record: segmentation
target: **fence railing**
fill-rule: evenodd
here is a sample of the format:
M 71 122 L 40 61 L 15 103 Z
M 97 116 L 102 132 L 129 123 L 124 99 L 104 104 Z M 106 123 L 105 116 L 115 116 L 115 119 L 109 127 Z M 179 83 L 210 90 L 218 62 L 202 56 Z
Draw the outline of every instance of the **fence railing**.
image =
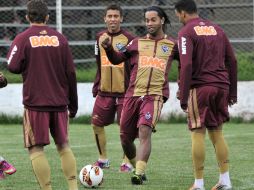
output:
M 74 61 L 81 67 L 87 68 L 96 66 L 93 64 L 86 64 L 89 63 L 94 63 L 95 59 L 94 60 L 93 50 L 95 38 L 95 34 L 99 31 L 105 28 L 103 17 L 105 6 L 105 2 L 103 1 L 90 2 L 89 7 L 87 4 L 80 6 L 72 0 L 69 4 L 65 1 L 60 5 L 56 3 L 62 0 L 57 0 L 55 3 L 51 2 L 49 7 L 50 13 L 50 18 L 49 25 L 52 27 L 57 28 L 68 38 L 74 57 Z M 222 27 L 228 35 L 236 51 L 241 51 L 254 52 L 254 36 L 253 5 L 253 1 L 246 1 L 242 0 L 236 1 L 215 1 L 215 0 L 208 3 L 198 4 L 200 13 L 207 18 L 214 21 Z M 9 6 L 6 0 L 6 5 L 1 7 L 0 8 L 0 64 L 6 61 L 6 53 L 11 42 L 16 34 L 26 29 L 29 25 L 25 20 L 26 9 L 25 6 Z M 145 33 L 145 29 L 143 21 L 143 11 L 147 6 L 147 4 L 140 5 L 140 1 L 136 0 L 132 0 L 129 6 L 120 0 L 124 13 L 124 21 L 121 25 L 134 34 L 141 35 Z M 167 13 L 171 21 L 171 27 L 169 27 L 167 32 L 173 36 L 176 37 L 181 25 L 175 16 L 174 7 L 171 1 L 171 5 L 167 3 L 161 6 Z

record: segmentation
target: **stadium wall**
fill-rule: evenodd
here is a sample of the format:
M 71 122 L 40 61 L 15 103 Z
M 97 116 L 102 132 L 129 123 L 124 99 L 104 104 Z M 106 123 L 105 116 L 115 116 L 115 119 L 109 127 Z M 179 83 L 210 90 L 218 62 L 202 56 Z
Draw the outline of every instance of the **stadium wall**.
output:
M 238 82 L 238 103 L 230 108 L 229 107 L 230 116 L 243 118 L 245 120 L 249 120 L 254 118 L 254 101 L 253 97 L 254 91 L 254 81 L 247 82 Z M 0 95 L 1 99 L 0 104 L 0 114 L 4 114 L 12 116 L 19 115 L 17 116 L 22 116 L 23 112 L 22 97 L 22 84 L 8 84 L 8 86 L 0 90 Z M 91 91 L 92 87 L 92 83 L 78 83 L 78 90 L 79 108 L 77 116 L 86 115 L 91 115 L 95 99 L 92 97 L 92 93 Z M 165 103 L 163 108 L 161 117 L 165 119 L 172 115 L 176 116 L 180 115 L 184 115 L 179 105 L 179 102 L 176 97 L 177 85 L 176 83 L 170 83 L 170 90 L 171 95 L 169 100 Z

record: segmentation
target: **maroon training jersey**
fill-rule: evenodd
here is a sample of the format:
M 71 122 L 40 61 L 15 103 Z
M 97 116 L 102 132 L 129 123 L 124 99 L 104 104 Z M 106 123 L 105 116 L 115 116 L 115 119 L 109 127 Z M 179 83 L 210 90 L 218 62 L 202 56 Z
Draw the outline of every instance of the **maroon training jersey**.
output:
M 26 108 L 39 111 L 61 111 L 66 110 L 67 105 L 71 115 L 75 116 L 78 108 L 77 91 L 77 84 L 74 64 L 67 40 L 63 35 L 47 26 L 35 26 L 33 25 L 25 31 L 18 35 L 14 40 L 7 56 L 8 62 L 8 69 L 13 73 L 20 74 L 21 72 L 23 79 L 23 103 Z
M 109 33 L 106 29 L 97 34 L 96 39 L 95 49 L 95 53 L 97 64 L 97 70 L 96 77 L 94 83 L 93 90 L 93 94 L 94 98 L 97 94 L 104 96 L 123 97 L 128 87 L 130 75 L 130 64 L 127 63 L 128 61 L 123 62 L 118 65 L 113 65 L 108 59 L 104 49 L 101 45 L 101 38 L 103 34 L 107 33 L 111 37 L 112 45 L 115 51 L 119 51 L 129 43 L 134 37 L 134 36 L 124 30 L 120 30 L 119 32 L 115 33 Z
M 148 35 L 142 38 L 139 37 L 130 42 L 123 53 L 117 53 L 112 51 L 112 47 L 107 49 L 107 54 L 112 63 L 118 63 L 126 59 L 130 58 L 130 63 L 132 67 L 131 74 L 130 83 L 127 91 L 125 96 L 128 97 L 136 96 L 153 95 L 159 95 L 163 96 L 165 101 L 169 98 L 168 74 L 171 66 L 172 60 L 178 57 L 178 52 L 176 42 L 173 38 L 169 37 L 166 35 L 160 39 L 153 39 Z
M 208 85 L 230 90 L 230 97 L 236 100 L 237 96 L 237 62 L 232 48 L 229 41 L 224 32 L 219 26 L 207 20 L 204 20 L 200 18 L 195 18 L 189 21 L 188 21 L 186 25 L 180 30 L 178 34 L 181 69 L 180 72 L 180 97 L 181 107 L 186 110 L 189 93 L 190 88 L 194 88 L 206 85 Z

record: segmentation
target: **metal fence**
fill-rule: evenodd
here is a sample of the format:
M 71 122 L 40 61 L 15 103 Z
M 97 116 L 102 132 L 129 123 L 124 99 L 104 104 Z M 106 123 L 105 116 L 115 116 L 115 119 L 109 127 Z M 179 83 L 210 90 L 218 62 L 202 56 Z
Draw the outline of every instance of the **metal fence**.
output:
M 89 69 L 95 67 L 94 50 L 93 50 L 96 33 L 105 28 L 103 17 L 106 6 L 112 3 L 116 3 L 121 5 L 124 11 L 124 21 L 121 26 L 138 36 L 142 35 L 147 32 L 144 26 L 143 11 L 148 5 L 156 4 L 165 9 L 171 21 L 171 26 L 168 26 L 167 33 L 177 38 L 177 32 L 181 26 L 176 17 L 174 11 L 174 4 L 175 0 L 120 0 L 116 1 L 112 0 L 47 0 L 50 11 L 50 18 L 49 25 L 61 31 L 68 38 L 73 54 L 75 62 L 78 68 Z M 254 52 L 254 12 L 253 8 L 254 0 L 196 0 L 198 4 L 200 16 L 214 21 L 220 25 L 226 32 L 236 51 L 241 52 Z M 6 68 L 6 54 L 11 42 L 17 34 L 26 29 L 29 25 L 25 19 L 26 9 L 25 4 L 26 0 L 0 0 L 0 69 Z

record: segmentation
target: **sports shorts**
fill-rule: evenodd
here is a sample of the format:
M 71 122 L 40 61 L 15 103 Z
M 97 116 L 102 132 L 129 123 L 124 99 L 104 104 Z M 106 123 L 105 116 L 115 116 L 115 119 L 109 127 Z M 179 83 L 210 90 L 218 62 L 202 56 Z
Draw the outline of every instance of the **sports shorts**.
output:
M 96 98 L 92 114 L 92 125 L 94 125 L 100 127 L 106 126 L 111 124 L 114 123 L 115 117 L 116 113 L 117 115 L 117 123 L 120 124 L 120 120 L 123 104 L 123 102 L 124 98 L 120 97 L 109 97 L 97 95 Z
M 24 111 L 23 124 L 24 144 L 26 148 L 28 148 L 36 145 L 40 145 L 42 146 L 50 144 L 50 141 L 49 132 L 54 140 L 55 144 L 61 144 L 68 143 L 68 111 L 60 112 L 44 112 L 36 111 L 25 109 Z
M 212 86 L 204 86 L 202 87 L 194 88 L 190 90 L 188 102 L 188 123 L 189 129 L 192 129 L 204 127 L 210 128 L 211 127 L 217 127 L 221 125 L 223 123 L 229 120 L 228 104 L 228 100 L 229 94 L 228 90 Z
M 158 95 L 145 95 L 147 96 L 135 97 L 126 97 L 124 101 L 122 114 L 120 122 L 120 132 L 131 136 L 134 138 L 138 135 L 138 130 L 139 126 L 144 125 L 151 127 L 155 133 L 155 128 L 160 116 L 163 105 L 163 97 Z

